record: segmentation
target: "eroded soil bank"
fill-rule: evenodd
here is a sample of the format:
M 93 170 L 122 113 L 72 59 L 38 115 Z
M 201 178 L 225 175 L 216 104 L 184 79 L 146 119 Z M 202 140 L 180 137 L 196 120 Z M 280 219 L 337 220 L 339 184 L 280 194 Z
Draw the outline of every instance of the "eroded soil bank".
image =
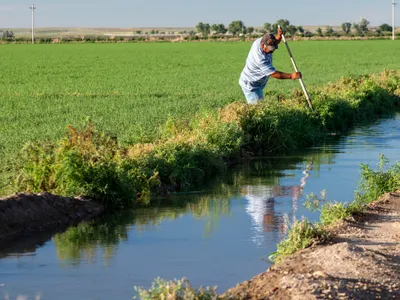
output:
M 0 248 L 5 247 L 10 244 L 10 242 L 14 243 L 17 238 L 27 238 L 34 234 L 49 230 L 54 230 L 57 228 L 63 228 L 81 221 L 90 219 L 100 214 L 104 209 L 102 205 L 97 203 L 79 198 L 74 198 L 62 197 L 47 193 L 35 194 L 23 193 L 19 193 L 5 198 L 0 198 Z
M 400 299 L 400 190 L 395 193 L 387 194 L 378 201 L 370 205 L 367 211 L 363 214 L 344 221 L 330 229 L 334 237 L 328 244 L 316 245 L 292 255 L 279 264 L 273 266 L 265 272 L 227 291 L 235 298 L 240 299 Z

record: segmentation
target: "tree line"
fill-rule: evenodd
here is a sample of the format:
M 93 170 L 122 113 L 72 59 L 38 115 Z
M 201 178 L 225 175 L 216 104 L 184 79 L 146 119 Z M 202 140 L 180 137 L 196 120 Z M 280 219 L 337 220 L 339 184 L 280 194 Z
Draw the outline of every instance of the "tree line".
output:
M 315 32 L 306 31 L 302 26 L 295 26 L 285 19 L 281 19 L 273 23 L 265 23 L 261 30 L 253 27 L 249 27 L 245 26 L 244 22 L 240 20 L 232 21 L 226 28 L 224 24 L 213 24 L 211 25 L 207 23 L 199 22 L 196 26 L 197 33 L 201 34 L 205 39 L 211 34 L 219 35 L 228 33 L 234 36 L 242 35 L 263 34 L 267 32 L 277 33 L 279 24 L 288 36 L 294 36 L 296 35 L 310 37 L 317 35 L 318 36 L 340 36 L 344 35 L 346 36 L 381 35 L 392 31 L 392 27 L 385 23 L 372 31 L 369 27 L 370 22 L 364 18 L 359 22 L 355 23 L 346 22 L 341 24 L 341 31 L 335 31 L 332 26 L 327 26 L 324 28 L 318 27 Z
M 0 31 L 0 37 L 2 41 L 4 39 L 9 40 L 13 40 L 14 38 L 15 37 L 13 32 L 12 31 L 4 30 L 5 31 Z

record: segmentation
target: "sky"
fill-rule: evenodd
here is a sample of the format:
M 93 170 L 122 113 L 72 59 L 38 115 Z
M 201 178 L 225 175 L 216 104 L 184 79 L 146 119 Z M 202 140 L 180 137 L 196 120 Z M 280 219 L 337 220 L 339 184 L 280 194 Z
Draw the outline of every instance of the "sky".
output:
M 135 27 L 194 27 L 198 22 L 209 23 L 222 23 L 227 25 L 234 20 L 242 20 L 246 26 L 261 26 L 266 22 L 273 23 L 280 18 L 287 19 L 294 25 L 339 25 L 345 22 L 358 22 L 362 16 L 370 21 L 371 25 L 379 25 L 383 23 L 391 24 L 392 0 L 274 0 L 249 0 L 245 1 L 231 0 L 204 0 L 198 1 L 188 0 L 59 0 L 32 0 L 37 8 L 35 12 L 35 27 L 122 27 L 126 28 Z M 0 28 L 23 28 L 31 26 L 31 3 L 19 0 L 0 0 Z M 400 5 L 396 5 L 396 15 L 400 10 Z M 399 22 L 395 22 L 397 27 Z

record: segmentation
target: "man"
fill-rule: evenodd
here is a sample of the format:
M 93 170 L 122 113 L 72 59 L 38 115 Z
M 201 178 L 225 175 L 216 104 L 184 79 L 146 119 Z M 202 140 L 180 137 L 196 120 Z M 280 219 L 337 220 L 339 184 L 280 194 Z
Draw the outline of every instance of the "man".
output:
M 241 87 L 248 103 L 251 104 L 255 104 L 264 98 L 263 91 L 270 77 L 277 79 L 290 79 L 294 80 L 298 79 L 302 76 L 300 72 L 288 73 L 284 73 L 276 70 L 272 64 L 272 53 L 278 48 L 278 44 L 281 42 L 283 33 L 279 27 L 277 37 L 272 34 L 266 34 L 261 38 L 257 39 L 253 44 L 249 53 L 246 63 L 239 80 L 239 84 Z

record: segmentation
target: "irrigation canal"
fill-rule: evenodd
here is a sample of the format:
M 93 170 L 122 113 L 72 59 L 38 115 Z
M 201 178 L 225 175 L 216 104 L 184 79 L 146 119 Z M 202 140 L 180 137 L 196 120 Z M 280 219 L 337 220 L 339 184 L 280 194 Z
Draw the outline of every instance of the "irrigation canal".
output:
M 204 285 L 217 286 L 221 292 L 241 281 L 247 280 L 268 268 L 269 264 L 259 258 L 275 251 L 277 243 L 284 237 L 286 223 L 304 217 L 318 221 L 318 212 L 312 213 L 303 207 L 307 194 L 327 191 L 326 198 L 343 202 L 352 200 L 360 178 L 360 163 L 367 163 L 377 168 L 380 152 L 392 162 L 398 161 L 400 152 L 400 113 L 391 118 L 380 120 L 372 125 L 356 127 L 348 136 L 334 138 L 321 146 L 287 156 L 252 160 L 235 167 L 226 175 L 216 178 L 211 185 L 200 187 L 162 199 L 154 199 L 154 204 L 151 208 L 121 212 L 117 215 L 106 216 L 93 222 L 69 229 L 64 233 L 52 235 L 48 233 L 26 239 L 20 243 L 9 247 L 2 246 L 0 253 L 0 299 L 15 299 L 20 295 L 40 299 L 131 299 L 134 294 L 134 286 L 150 287 L 152 280 L 158 276 L 168 279 L 188 277 L 194 286 Z

